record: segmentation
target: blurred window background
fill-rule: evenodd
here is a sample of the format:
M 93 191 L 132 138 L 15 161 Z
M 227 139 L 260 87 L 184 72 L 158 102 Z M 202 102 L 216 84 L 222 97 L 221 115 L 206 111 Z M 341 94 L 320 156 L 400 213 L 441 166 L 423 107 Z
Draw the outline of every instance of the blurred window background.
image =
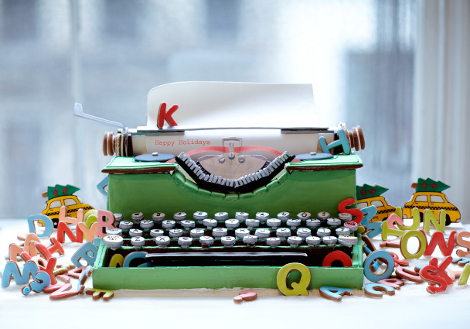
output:
M 402 206 L 412 195 L 411 158 L 411 128 L 413 97 L 413 70 L 416 27 L 415 1 L 398 0 L 255 0 L 36 0 L 0 0 L 0 151 L 2 155 L 0 165 L 0 218 L 25 218 L 43 210 L 45 200 L 40 197 L 48 185 L 71 184 L 82 188 L 76 195 L 97 208 L 106 208 L 105 198 L 97 191 L 96 184 L 106 176 L 100 171 L 111 158 L 102 156 L 102 134 L 115 128 L 73 117 L 73 102 L 81 102 L 86 113 L 120 122 L 132 128 L 146 124 L 147 94 L 150 89 L 161 84 L 189 80 L 277 83 L 312 83 L 319 117 L 331 127 L 342 121 L 350 128 L 359 124 L 363 127 L 368 147 L 360 154 L 365 166 L 358 171 L 357 183 L 378 184 L 391 189 L 384 195 L 393 206 Z

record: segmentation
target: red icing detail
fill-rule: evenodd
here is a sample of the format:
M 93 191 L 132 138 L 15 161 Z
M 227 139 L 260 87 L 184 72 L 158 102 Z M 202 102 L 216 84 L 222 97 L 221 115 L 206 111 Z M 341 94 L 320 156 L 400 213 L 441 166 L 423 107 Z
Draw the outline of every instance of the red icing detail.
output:
M 367 194 L 367 191 L 363 190 L 362 191 L 361 189 L 360 194 L 363 196 Z
M 77 226 L 76 233 L 76 237 L 71 230 L 67 225 L 65 222 L 59 222 L 59 224 L 57 228 L 57 239 L 60 243 L 64 243 L 65 241 L 65 233 L 69 237 L 72 242 L 76 242 L 83 243 L 83 233 Z
M 67 188 L 63 188 L 62 191 L 65 195 L 67 192 Z
M 348 213 L 356 217 L 353 221 L 357 223 L 359 225 L 361 222 L 363 218 L 363 214 L 360 210 L 355 208 L 349 209 L 346 208 L 346 207 L 355 203 L 357 201 L 353 198 L 349 198 L 339 203 L 338 207 L 338 211 L 341 213 Z
M 432 235 L 431 240 L 429 244 L 427 244 L 427 240 L 425 232 L 422 230 L 419 231 L 425 236 L 427 246 L 423 256 L 431 256 L 437 245 L 444 256 L 451 256 L 452 253 L 455 246 L 455 239 L 456 231 L 452 231 L 449 237 L 447 245 L 444 237 L 443 232 L 437 231 Z
M 427 185 L 428 184 L 422 184 L 421 186 L 422 186 L 425 192 Z
M 370 194 L 375 195 L 376 191 L 376 189 L 372 189 L 368 192 L 370 192 Z
M 53 193 L 55 197 L 58 193 L 58 191 L 54 189 L 53 192 Z
M 323 268 L 324 267 L 331 267 L 331 264 L 335 261 L 340 261 L 343 265 L 343 267 L 352 267 L 352 262 L 348 255 L 343 252 L 339 250 L 337 250 L 328 254 L 324 259 L 322 263 Z
M 431 186 L 435 192 L 435 188 L 437 187 L 437 184 L 432 184 Z
M 426 290 L 430 293 L 442 292 L 446 290 L 448 285 L 453 283 L 452 279 L 448 275 L 445 270 L 452 261 L 452 257 L 447 257 L 438 267 L 438 262 L 437 258 L 433 258 L 428 265 L 423 267 L 420 271 L 420 276 L 426 281 L 430 283 Z
M 161 103 L 159 111 L 157 121 L 157 127 L 159 128 L 163 128 L 165 120 L 170 126 L 177 126 L 177 125 L 176 121 L 172 118 L 172 114 L 178 109 L 178 105 L 173 105 L 167 112 L 166 109 L 166 103 Z
M 57 252 L 61 255 L 63 255 L 65 252 L 61 244 L 55 237 L 51 237 L 50 240 L 51 243 L 47 245 L 48 251 L 49 249 L 50 254 L 54 254 L 52 253 Z

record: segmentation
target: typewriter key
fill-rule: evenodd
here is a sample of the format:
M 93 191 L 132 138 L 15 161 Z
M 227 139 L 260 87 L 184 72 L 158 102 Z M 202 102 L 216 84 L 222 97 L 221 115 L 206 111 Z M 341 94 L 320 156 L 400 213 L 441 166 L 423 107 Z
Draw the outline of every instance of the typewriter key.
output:
M 256 219 L 260 221 L 261 224 L 265 224 L 268 219 L 270 218 L 268 213 L 266 212 L 257 212 L 256 215 Z
M 348 213 L 339 213 L 338 215 L 339 219 L 343 222 L 347 222 L 352 220 L 352 215 Z
M 208 216 L 207 212 L 199 211 L 197 211 L 193 213 L 193 219 L 196 220 L 202 220 L 207 218 Z
M 121 236 L 122 234 L 122 230 L 118 228 L 114 228 L 112 229 L 108 229 L 107 231 L 107 235 L 117 235 Z
M 298 229 L 297 230 L 297 236 L 301 238 L 304 240 L 309 236 L 311 236 L 311 230 L 307 228 L 300 228 Z
M 212 236 L 217 238 L 222 237 L 227 235 L 227 228 L 217 227 L 212 230 Z
M 324 228 L 320 228 L 317 230 L 317 234 L 319 237 L 330 236 L 331 232 L 330 229 Z
M 115 223 L 118 224 L 119 224 L 119 222 L 123 220 L 123 215 L 120 213 L 115 213 L 114 215 L 115 219 Z
M 323 223 L 326 223 L 327 219 L 330 218 L 330 214 L 327 212 L 320 212 L 317 214 L 317 218 Z
M 286 223 L 287 220 L 290 219 L 290 214 L 287 212 L 281 212 L 277 214 L 277 218 L 281 220 L 282 223 Z
M 142 212 L 137 212 L 139 213 L 134 213 L 131 215 L 131 219 L 132 219 L 134 223 L 139 224 L 142 219 L 143 221 L 144 217 L 144 216 Z
M 315 228 L 320 226 L 321 224 L 320 220 L 316 219 L 309 219 L 307 220 L 306 221 L 306 225 L 311 228 Z
M 351 233 L 356 231 L 358 229 L 358 225 L 357 223 L 353 221 L 348 221 L 350 222 L 345 222 L 344 225 L 345 228 L 348 228 Z
M 297 218 L 301 220 L 306 221 L 306 220 L 311 218 L 311 214 L 308 212 L 301 212 L 297 214 Z
M 321 238 L 320 238 L 316 236 L 310 236 L 305 239 L 308 245 L 311 246 L 316 246 L 320 244 L 321 242 Z
M 214 242 L 214 238 L 210 236 L 201 236 L 199 240 L 201 244 L 203 247 L 207 247 L 213 244 Z
M 150 232 L 150 236 L 152 237 L 156 237 L 163 236 L 164 232 L 163 230 L 159 229 L 152 229 Z
M 183 226 L 185 230 L 189 230 L 195 227 L 196 224 L 195 221 L 189 220 L 183 220 L 182 222 L 181 220 L 181 225 Z
M 139 229 L 130 229 L 129 234 L 132 237 L 141 237 L 143 235 L 143 231 Z
M 230 236 L 225 236 L 221 238 L 221 243 L 226 247 L 231 247 L 235 244 L 236 240 L 234 237 Z
M 350 234 L 350 233 L 349 229 L 344 227 L 340 227 L 335 230 L 337 236 L 349 236 Z
M 357 244 L 358 242 L 358 241 L 357 237 L 351 236 L 339 236 L 338 241 L 340 244 L 349 247 L 351 247 Z
M 172 229 L 175 227 L 176 223 L 175 221 L 171 220 L 165 220 L 163 221 L 162 222 L 162 228 L 167 230 Z
M 118 235 L 108 235 L 103 238 L 103 242 L 105 246 L 113 250 L 115 250 L 119 248 L 123 245 L 124 241 L 122 237 Z
M 183 249 L 187 249 L 191 244 L 192 242 L 192 238 L 188 237 L 179 237 L 178 239 L 178 243 Z
M 140 236 L 136 236 L 131 238 L 131 243 L 134 247 L 136 250 L 141 249 L 141 247 L 145 245 L 145 240 L 144 238 Z
M 327 221 L 327 225 L 333 227 L 333 228 L 335 227 L 339 227 L 341 224 L 341 220 L 336 218 L 328 218 Z
M 121 231 L 129 231 L 133 226 L 133 222 L 129 221 L 121 221 L 119 224 L 119 228 L 123 230 Z
M 287 237 L 291 236 L 291 230 L 287 228 L 279 228 L 276 230 L 276 234 L 281 240 L 285 240 Z
M 218 212 L 214 215 L 214 219 L 218 221 L 226 221 L 224 220 L 228 219 L 228 213 L 226 212 Z
M 176 221 L 181 221 L 186 219 L 186 213 L 182 212 L 178 212 L 173 215 L 173 219 Z
M 260 223 L 259 220 L 253 219 L 246 219 L 245 223 L 248 229 L 251 230 L 254 228 L 258 227 Z
M 273 219 L 268 219 L 267 221 L 267 225 L 272 228 L 275 229 L 277 229 L 281 224 L 281 220 L 276 218 L 271 218 Z
M 164 219 L 165 221 L 165 214 L 163 213 L 157 212 L 152 215 L 152 220 L 156 223 L 161 223 Z
M 191 238 L 195 239 L 199 239 L 200 237 L 204 235 L 204 230 L 200 228 L 195 228 L 191 230 L 190 233 Z
M 158 247 L 161 248 L 165 248 L 169 245 L 171 240 L 170 239 L 168 236 L 157 236 L 159 237 L 155 237 L 154 240 Z
M 243 242 L 247 244 L 248 245 L 253 245 L 257 242 L 258 238 L 258 236 L 254 235 L 247 235 L 243 237 Z
M 142 220 L 140 223 L 140 225 L 141 229 L 145 230 L 149 230 L 150 229 L 154 226 L 154 222 L 151 220 Z
M 255 235 L 258 236 L 259 240 L 262 241 L 266 240 L 270 235 L 270 230 L 265 228 L 260 228 L 255 230 Z
M 183 234 L 183 230 L 179 229 L 171 229 L 169 232 L 169 236 L 172 238 L 176 238 L 182 236 Z
M 281 241 L 281 239 L 277 237 L 271 237 L 266 239 L 266 244 L 272 248 L 275 248 L 280 245 Z
M 335 243 L 336 245 L 337 239 L 337 238 L 333 236 L 323 236 L 322 238 L 322 242 L 327 245 L 330 246 L 334 245 Z
M 286 225 L 287 223 L 287 226 L 291 227 L 292 231 L 293 230 L 297 229 L 295 228 L 301 225 L 301 220 L 299 219 L 288 219 Z
M 240 221 L 246 221 L 244 220 L 248 219 L 249 214 L 245 212 L 236 212 L 235 217 L 237 219 Z
M 302 242 L 302 238 L 301 238 L 297 236 L 291 236 L 287 238 L 287 241 L 291 247 L 298 247 Z
M 239 227 L 240 223 L 238 219 L 229 219 L 225 221 L 225 224 L 227 228 L 235 228 Z
M 250 233 L 251 232 L 247 229 L 243 228 L 239 228 L 235 230 L 235 237 L 236 235 L 237 239 L 242 239 L 243 241 L 243 237 L 249 235 Z
M 207 228 L 208 229 L 212 228 L 217 226 L 217 221 L 214 219 L 204 219 L 203 222 L 203 226 L 204 224 Z

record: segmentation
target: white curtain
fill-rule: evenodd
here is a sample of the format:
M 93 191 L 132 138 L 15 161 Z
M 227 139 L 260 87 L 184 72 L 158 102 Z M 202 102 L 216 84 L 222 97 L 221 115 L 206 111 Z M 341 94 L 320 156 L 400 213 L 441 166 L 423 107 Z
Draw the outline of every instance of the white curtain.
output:
M 419 0 L 418 5 L 418 16 L 417 41 L 415 51 L 415 78 L 413 124 L 413 177 L 418 177 L 438 179 L 451 186 L 445 193 L 453 204 L 460 209 L 463 223 L 469 223 L 470 204 L 468 200 L 470 189 L 470 174 L 467 168 L 470 163 L 470 144 L 467 140 L 467 130 L 470 125 L 470 9 L 470 0 Z

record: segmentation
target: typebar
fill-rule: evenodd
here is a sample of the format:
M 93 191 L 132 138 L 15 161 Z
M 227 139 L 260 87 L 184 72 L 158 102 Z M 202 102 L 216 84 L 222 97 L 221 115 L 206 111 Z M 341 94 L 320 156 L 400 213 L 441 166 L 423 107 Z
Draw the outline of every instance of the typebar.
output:
M 295 262 L 304 262 L 308 256 L 306 253 L 298 252 L 200 252 L 196 253 L 188 252 L 177 252 L 175 253 L 157 253 L 149 254 L 145 257 L 152 262 L 152 266 L 258 266 L 282 266 L 288 263 Z

